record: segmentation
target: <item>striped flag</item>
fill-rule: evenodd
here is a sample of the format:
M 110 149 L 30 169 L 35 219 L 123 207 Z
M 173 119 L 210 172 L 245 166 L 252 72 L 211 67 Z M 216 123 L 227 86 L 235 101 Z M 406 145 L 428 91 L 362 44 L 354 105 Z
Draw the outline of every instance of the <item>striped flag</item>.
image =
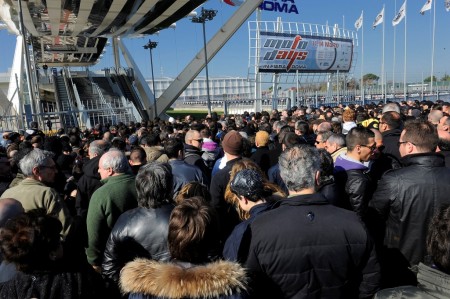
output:
M 356 21 L 354 27 L 355 25 L 356 30 L 358 30 L 362 27 L 363 21 L 363 11 L 360 16 Z
M 432 4 L 432 0 L 427 0 L 427 2 L 425 3 L 420 11 L 420 14 L 424 15 L 425 11 L 427 11 L 431 9 Z
M 379 24 L 383 23 L 384 19 L 384 6 L 383 8 L 379 14 L 377 15 L 373 24 L 373 29 L 375 29 Z
M 392 22 L 392 25 L 395 26 L 399 24 L 403 19 L 406 15 L 406 0 L 405 1 L 401 7 L 397 14 L 394 18 Z

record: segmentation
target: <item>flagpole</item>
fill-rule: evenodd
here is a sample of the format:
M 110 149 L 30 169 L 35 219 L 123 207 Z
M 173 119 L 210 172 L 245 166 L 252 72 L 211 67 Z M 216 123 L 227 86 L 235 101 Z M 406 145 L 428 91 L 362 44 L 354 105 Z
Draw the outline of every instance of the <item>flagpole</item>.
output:
M 393 50 L 393 63 L 392 82 L 392 86 L 394 98 L 395 101 L 395 74 L 396 56 L 396 26 L 394 26 L 394 33 Z M 395 0 L 394 5 L 394 11 L 396 14 L 397 10 L 397 0 Z
M 385 5 L 383 5 L 383 21 L 382 40 L 382 66 L 381 70 L 382 82 L 382 96 L 384 96 L 384 103 L 386 103 L 386 99 L 384 89 L 384 79 L 385 81 L 384 74 L 385 55 L 385 16 Z
M 365 96 L 364 83 L 363 76 L 364 58 L 364 21 L 363 21 L 361 25 L 362 33 L 362 41 L 361 50 L 362 54 L 361 63 L 361 92 L 363 106 L 365 103 Z M 362 12 L 363 19 L 361 20 L 364 20 L 364 16 L 363 11 Z
M 405 42 L 404 49 L 404 99 L 406 102 L 407 98 L 406 76 L 407 64 L 406 66 L 407 60 L 407 54 L 406 49 L 407 51 L 407 12 L 407 0 L 405 0 L 405 31 L 404 44 Z
M 431 88 L 430 86 L 431 92 L 431 96 L 433 96 L 433 87 L 434 69 L 434 63 L 435 45 L 435 20 L 436 16 L 435 11 L 436 13 L 435 4 L 436 6 L 436 1 L 433 1 L 433 24 L 432 43 L 432 47 L 431 66 Z

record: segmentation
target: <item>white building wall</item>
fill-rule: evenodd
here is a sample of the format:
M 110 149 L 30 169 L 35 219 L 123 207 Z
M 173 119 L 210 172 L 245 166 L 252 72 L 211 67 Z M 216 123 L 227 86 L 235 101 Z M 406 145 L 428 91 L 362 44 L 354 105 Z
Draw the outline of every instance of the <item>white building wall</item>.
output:
M 251 82 L 248 82 L 247 78 L 233 77 L 223 77 L 211 78 L 210 76 L 209 80 L 211 100 L 223 100 L 224 97 L 230 99 L 247 99 L 251 98 L 253 94 L 252 91 Z M 194 80 L 180 96 L 178 100 L 193 101 L 203 101 L 207 99 L 206 78 L 201 77 Z M 156 97 L 159 97 L 169 86 L 174 79 L 172 78 L 155 78 Z M 152 84 L 151 80 L 147 80 L 151 90 L 152 88 Z

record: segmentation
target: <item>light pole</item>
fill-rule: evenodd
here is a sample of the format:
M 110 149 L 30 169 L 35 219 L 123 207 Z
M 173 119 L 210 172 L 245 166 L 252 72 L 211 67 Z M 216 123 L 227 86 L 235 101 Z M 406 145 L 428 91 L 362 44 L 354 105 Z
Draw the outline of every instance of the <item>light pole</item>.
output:
M 212 112 L 211 109 L 211 105 L 210 96 L 209 85 L 208 64 L 207 54 L 206 41 L 205 22 L 213 20 L 213 19 L 216 15 L 217 11 L 216 10 L 204 9 L 202 6 L 201 14 L 200 16 L 192 17 L 191 21 L 194 23 L 202 23 L 203 35 L 204 48 L 205 64 L 206 79 L 207 91 L 207 97 L 208 113 L 210 116 Z
M 154 76 L 153 66 L 152 53 L 152 49 L 156 48 L 156 47 L 158 43 L 150 40 L 149 41 L 146 45 L 142 46 L 145 48 L 143 49 L 149 49 L 150 51 L 150 59 L 151 67 L 152 81 L 152 85 L 154 101 L 154 113 L 155 119 L 158 115 L 157 113 L 156 94 Z

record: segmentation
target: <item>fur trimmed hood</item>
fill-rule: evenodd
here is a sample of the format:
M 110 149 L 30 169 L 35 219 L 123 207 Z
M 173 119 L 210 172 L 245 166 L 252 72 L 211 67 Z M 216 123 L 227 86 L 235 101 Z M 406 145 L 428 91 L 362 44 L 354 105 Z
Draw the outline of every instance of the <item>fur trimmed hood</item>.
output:
M 167 298 L 211 298 L 238 293 L 246 289 L 246 282 L 247 282 L 245 270 L 237 263 L 226 261 L 218 261 L 203 265 L 180 264 L 172 263 L 164 263 L 146 259 L 137 259 L 129 263 L 121 270 L 120 285 L 122 292 L 127 293 L 137 293 L 141 294 Z

